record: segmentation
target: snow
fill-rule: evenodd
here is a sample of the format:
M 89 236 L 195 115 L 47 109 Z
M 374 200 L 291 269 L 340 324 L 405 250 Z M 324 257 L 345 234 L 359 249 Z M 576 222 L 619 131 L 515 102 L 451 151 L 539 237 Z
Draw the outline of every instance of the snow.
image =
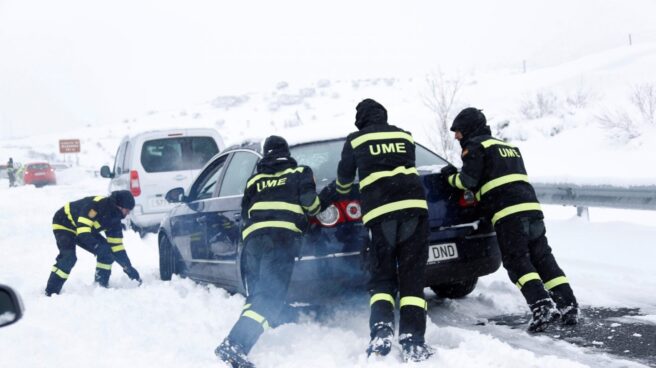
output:
M 354 130 L 355 104 L 371 96 L 387 107 L 391 123 L 412 132 L 416 141 L 439 151 L 434 128 L 435 117 L 423 102 L 427 94 L 426 76 L 441 74 L 445 80 L 463 82 L 454 110 L 471 105 L 484 109 L 495 135 L 519 145 L 533 182 L 629 186 L 656 185 L 656 124 L 645 121 L 629 99 L 636 85 L 656 82 L 656 40 L 653 16 L 656 6 L 648 0 L 522 2 L 518 0 L 491 2 L 469 0 L 450 4 L 419 2 L 401 7 L 377 1 L 337 1 L 321 7 L 291 0 L 260 4 L 257 12 L 246 4 L 227 9 L 224 4 L 204 0 L 182 7 L 174 2 L 140 3 L 117 1 L 101 10 L 82 0 L 69 0 L 53 4 L 30 1 L 0 1 L 0 45 L 9 57 L 0 59 L 0 157 L 23 163 L 34 161 L 67 162 L 74 167 L 57 171 L 58 186 L 8 188 L 6 179 L 0 180 L 0 282 L 16 288 L 27 307 L 22 321 L 0 330 L 0 367 L 86 366 L 187 367 L 221 366 L 212 352 L 239 316 L 244 299 L 223 290 L 176 277 L 166 282 L 159 280 L 156 237 L 126 232 L 126 249 L 145 282 L 139 287 L 115 266 L 108 290 L 93 286 L 94 257 L 78 248 L 78 261 L 61 295 L 47 298 L 42 293 L 57 251 L 50 227 L 53 213 L 66 202 L 88 195 L 106 194 L 108 182 L 96 176 L 101 165 L 111 165 L 121 137 L 152 129 L 206 127 L 218 129 L 227 146 L 277 133 L 292 143 L 343 137 Z M 480 279 L 476 290 L 463 300 L 437 300 L 427 288 L 430 304 L 426 339 L 438 352 L 428 363 L 408 365 L 401 363 L 397 346 L 388 358 L 367 360 L 363 352 L 368 341 L 368 306 L 366 296 L 349 297 L 324 307 L 322 315 L 308 313 L 298 322 L 267 331 L 250 354 L 257 367 L 631 367 L 643 365 L 563 342 L 498 326 L 476 326 L 477 321 L 501 314 L 526 312 L 524 301 L 503 270 Z M 544 206 L 549 240 L 582 305 L 639 308 L 645 316 L 626 317 L 620 323 L 656 323 L 655 283 L 656 212 L 591 208 L 589 221 L 576 217 L 572 207 Z M 58 154 L 58 139 L 80 138 L 83 151 L 78 155 Z M 624 113 L 633 120 L 629 127 L 603 125 L 600 118 Z M 458 165 L 457 150 L 448 153 Z M 371 27 L 373 19 L 388 27 Z M 373 6 L 380 12 L 368 18 Z M 626 45 L 629 32 L 635 44 Z M 539 97 L 549 105 L 539 107 Z

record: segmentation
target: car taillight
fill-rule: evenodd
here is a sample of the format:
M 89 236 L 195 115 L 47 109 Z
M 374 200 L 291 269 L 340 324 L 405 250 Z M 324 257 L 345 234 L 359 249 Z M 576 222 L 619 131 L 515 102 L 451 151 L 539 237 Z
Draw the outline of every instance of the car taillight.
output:
M 462 207 L 474 207 L 476 206 L 478 202 L 476 200 L 474 193 L 468 190 L 463 192 L 458 201 L 459 206 Z
M 339 201 L 334 203 L 325 210 L 316 216 L 316 222 L 312 221 L 310 222 L 318 223 L 325 227 L 332 227 L 340 223 L 349 222 L 356 222 L 361 220 L 362 215 L 359 201 L 349 200 L 344 201 Z
M 132 170 L 131 172 L 130 170 L 130 191 L 134 197 L 140 196 L 141 192 L 139 178 L 138 172 L 136 170 Z

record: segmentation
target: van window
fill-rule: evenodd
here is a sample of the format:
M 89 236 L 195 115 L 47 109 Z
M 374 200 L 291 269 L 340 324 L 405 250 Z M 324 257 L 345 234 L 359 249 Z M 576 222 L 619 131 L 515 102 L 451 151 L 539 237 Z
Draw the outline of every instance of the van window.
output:
M 120 175 L 126 171 L 123 168 L 124 159 L 125 155 L 125 150 L 127 143 L 127 142 L 120 144 L 116 154 L 114 168 L 113 173 L 114 171 L 115 175 Z
M 218 152 L 218 148 L 214 140 L 210 137 L 177 137 L 152 140 L 144 142 L 141 153 L 141 162 L 146 172 L 164 172 L 199 169 L 204 166 L 206 162 Z

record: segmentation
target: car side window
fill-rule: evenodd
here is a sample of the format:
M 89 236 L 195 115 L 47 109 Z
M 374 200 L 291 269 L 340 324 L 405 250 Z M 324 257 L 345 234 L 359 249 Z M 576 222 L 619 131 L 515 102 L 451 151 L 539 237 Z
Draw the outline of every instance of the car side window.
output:
M 243 195 L 247 180 L 253 173 L 259 157 L 251 152 L 237 151 L 234 155 L 230 162 L 226 172 L 226 175 L 219 192 L 219 197 L 239 195 Z
M 194 183 L 190 191 L 190 197 L 191 201 L 201 200 L 211 198 L 215 190 L 218 180 L 220 177 L 226 162 L 227 155 L 220 157 L 205 169 Z

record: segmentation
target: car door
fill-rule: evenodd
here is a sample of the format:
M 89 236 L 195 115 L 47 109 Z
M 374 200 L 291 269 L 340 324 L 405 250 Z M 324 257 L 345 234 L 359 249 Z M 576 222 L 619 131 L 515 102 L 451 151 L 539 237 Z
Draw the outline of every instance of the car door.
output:
M 179 251 L 183 261 L 186 265 L 186 272 L 194 278 L 211 281 L 212 269 L 208 268 L 206 260 L 211 259 L 210 251 L 207 247 L 208 243 L 206 237 L 207 211 L 209 203 L 216 197 L 218 185 L 223 175 L 224 170 L 229 154 L 218 157 L 204 169 L 191 186 L 187 201 L 173 210 L 171 214 L 171 236 Z
M 242 242 L 241 237 L 241 203 L 247 180 L 254 172 L 259 157 L 255 152 L 248 150 L 240 150 L 233 153 L 228 163 L 223 180 L 220 184 L 217 198 L 209 201 L 206 212 L 207 216 L 207 236 L 209 256 L 208 262 L 220 264 L 215 275 L 223 283 L 229 283 L 233 285 L 235 291 L 240 291 L 242 286 L 237 259 Z

